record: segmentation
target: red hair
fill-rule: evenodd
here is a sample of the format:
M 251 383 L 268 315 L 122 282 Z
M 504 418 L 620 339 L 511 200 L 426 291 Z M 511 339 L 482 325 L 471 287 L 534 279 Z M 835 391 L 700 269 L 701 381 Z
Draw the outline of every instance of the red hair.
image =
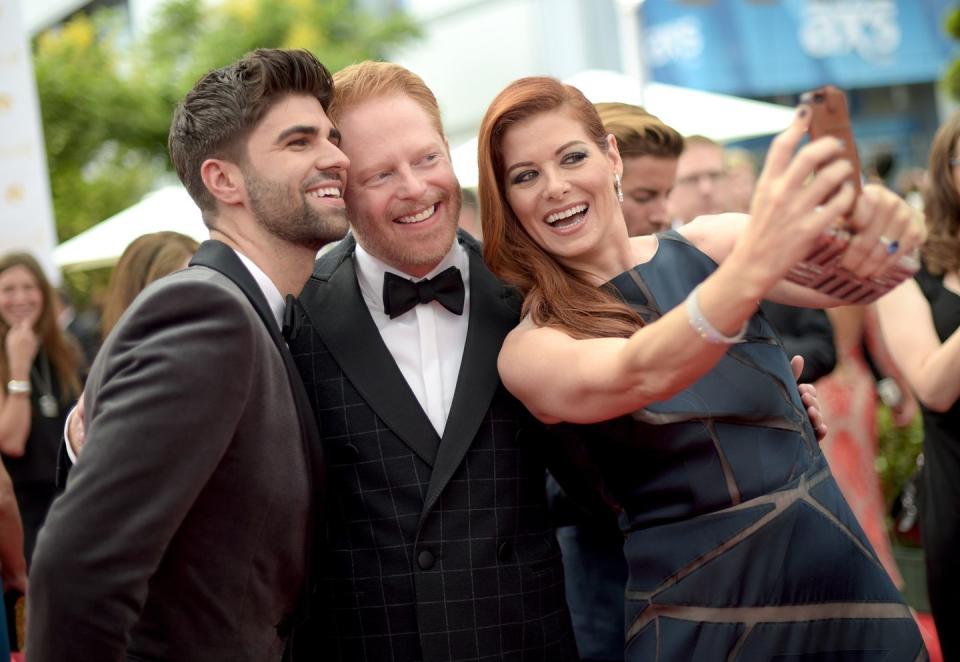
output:
M 529 77 L 517 80 L 502 91 L 490 105 L 481 123 L 478 148 L 479 181 L 478 190 L 483 230 L 483 254 L 488 265 L 498 277 L 519 289 L 524 296 L 523 315 L 529 314 L 536 324 L 559 328 L 575 338 L 604 337 L 627 337 L 643 324 L 638 314 L 625 304 L 613 288 L 598 288 L 581 272 L 565 267 L 539 246 L 522 227 L 507 200 L 502 145 L 505 133 L 515 124 L 536 115 L 561 109 L 569 111 L 582 125 L 601 151 L 607 151 L 606 133 L 596 110 L 580 91 L 553 78 Z
M 368 60 L 350 65 L 339 71 L 333 77 L 335 92 L 327 113 L 332 121 L 337 122 L 346 112 L 367 101 L 395 95 L 406 95 L 418 104 L 427 114 L 439 134 L 444 135 L 438 102 L 432 92 L 418 75 L 400 65 L 393 63 Z

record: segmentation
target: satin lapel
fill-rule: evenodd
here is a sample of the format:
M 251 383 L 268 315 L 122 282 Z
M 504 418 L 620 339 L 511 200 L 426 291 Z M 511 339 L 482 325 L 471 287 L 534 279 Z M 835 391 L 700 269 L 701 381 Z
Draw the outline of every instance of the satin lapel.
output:
M 330 274 L 317 272 L 306 285 L 300 299 L 314 329 L 319 335 L 346 377 L 380 419 L 424 461 L 433 466 L 439 444 L 439 437 L 403 376 L 386 346 L 369 312 L 360 290 L 351 253 L 338 262 Z
M 274 316 L 260 288 L 249 272 L 231 248 L 221 242 L 213 240 L 209 240 L 202 243 L 190 262 L 191 266 L 196 265 L 205 266 L 223 274 L 238 286 L 249 300 L 269 331 L 275 343 L 285 346 Z
M 322 513 L 325 479 L 325 466 L 319 430 L 306 392 L 286 343 L 281 334 L 274 316 L 259 286 L 233 250 L 221 242 L 212 240 L 203 242 L 190 262 L 190 266 L 197 265 L 207 267 L 219 272 L 236 284 L 246 296 L 265 325 L 284 362 L 293 394 L 308 461 L 308 475 L 317 488 L 314 492 L 317 500 L 318 513 Z
M 421 518 L 428 513 L 464 458 L 489 408 L 500 381 L 497 369 L 497 358 L 505 336 L 518 322 L 519 301 L 486 267 L 475 242 L 465 239 L 470 261 L 470 321 L 456 389 L 427 492 Z

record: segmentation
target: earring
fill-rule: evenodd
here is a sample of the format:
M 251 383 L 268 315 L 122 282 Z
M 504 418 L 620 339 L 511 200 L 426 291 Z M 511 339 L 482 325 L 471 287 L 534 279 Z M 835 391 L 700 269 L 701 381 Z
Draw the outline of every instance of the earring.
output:
M 618 201 L 622 203 L 624 201 L 624 197 L 622 188 L 621 183 L 621 177 L 619 173 L 615 173 L 615 178 L 614 187 L 615 191 Z

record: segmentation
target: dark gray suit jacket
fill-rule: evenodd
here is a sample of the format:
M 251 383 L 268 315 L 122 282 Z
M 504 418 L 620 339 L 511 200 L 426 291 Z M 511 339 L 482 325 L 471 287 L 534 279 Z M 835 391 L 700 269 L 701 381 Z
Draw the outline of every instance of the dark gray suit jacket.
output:
M 137 660 L 280 660 L 309 568 L 311 531 L 318 515 L 312 487 L 311 454 L 320 451 L 314 421 L 305 408 L 304 393 L 277 325 L 258 286 L 233 252 L 222 243 L 206 242 L 188 268 L 153 284 L 137 298 L 105 343 L 93 366 L 86 386 L 87 444 L 69 479 L 65 494 L 55 502 L 39 540 L 29 581 L 27 642 L 32 662 Z M 314 470 L 321 471 L 320 457 L 313 457 Z
M 495 364 L 503 339 L 518 321 L 519 297 L 493 276 L 484 264 L 477 243 L 461 235 L 470 257 L 470 320 L 457 387 L 442 439 L 437 434 L 386 347 L 361 295 L 353 259 L 355 242 L 351 236 L 318 261 L 316 271 L 299 298 L 306 312 L 290 346 L 322 428 L 330 486 L 326 544 L 318 547 L 316 598 L 311 622 L 296 636 L 294 661 L 391 662 L 473 660 L 571 660 L 577 656 L 564 596 L 564 582 L 558 546 L 545 509 L 544 478 L 546 452 L 543 429 L 502 386 Z

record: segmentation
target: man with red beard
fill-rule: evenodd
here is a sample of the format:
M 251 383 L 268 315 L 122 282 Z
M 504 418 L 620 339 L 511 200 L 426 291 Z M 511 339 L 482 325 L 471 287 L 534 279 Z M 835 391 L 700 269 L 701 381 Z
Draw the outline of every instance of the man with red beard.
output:
M 361 661 L 569 660 L 578 659 L 565 602 L 560 552 L 547 516 L 543 483 L 547 450 L 542 429 L 501 384 L 495 363 L 504 337 L 519 321 L 519 299 L 489 272 L 476 242 L 456 228 L 462 193 L 452 169 L 435 98 L 420 78 L 396 64 L 365 62 L 335 74 L 336 96 L 329 112 L 344 136 L 341 147 L 352 162 L 345 197 L 353 235 L 321 259 L 300 298 L 304 311 L 290 345 L 323 430 L 330 498 L 326 545 L 315 565 L 320 573 L 312 619 L 295 646 L 294 658 Z

